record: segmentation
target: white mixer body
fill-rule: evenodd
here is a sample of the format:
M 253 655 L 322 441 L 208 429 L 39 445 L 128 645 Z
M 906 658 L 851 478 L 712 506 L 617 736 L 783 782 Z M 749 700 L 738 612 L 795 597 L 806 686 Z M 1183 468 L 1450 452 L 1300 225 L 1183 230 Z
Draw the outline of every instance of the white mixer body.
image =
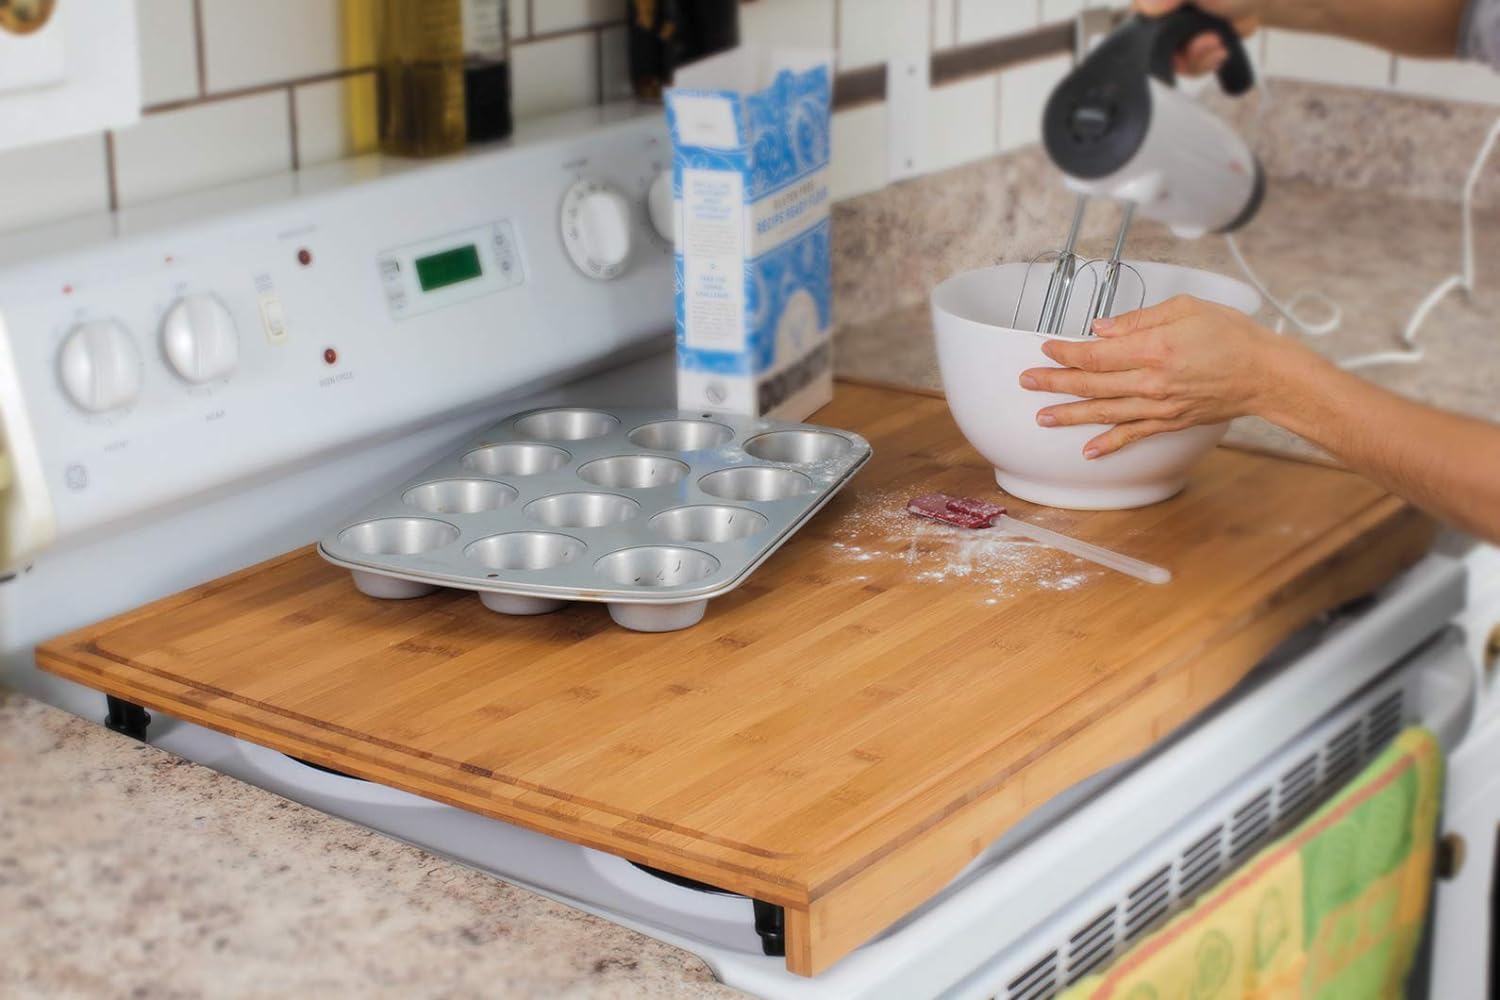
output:
M 1122 168 L 1102 178 L 1086 179 L 1065 175 L 1067 187 L 1081 194 L 1136 204 L 1137 215 L 1167 224 L 1181 238 L 1234 230 L 1254 216 L 1265 190 L 1261 168 L 1247 144 L 1230 126 L 1188 95 L 1153 78 L 1147 81 L 1150 97 L 1149 125 L 1137 152 Z

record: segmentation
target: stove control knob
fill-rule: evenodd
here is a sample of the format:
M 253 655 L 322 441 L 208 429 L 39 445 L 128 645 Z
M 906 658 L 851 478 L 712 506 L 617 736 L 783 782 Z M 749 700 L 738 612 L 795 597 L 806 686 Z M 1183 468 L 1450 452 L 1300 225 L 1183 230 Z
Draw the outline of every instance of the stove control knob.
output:
M 670 245 L 675 239 L 675 214 L 672 170 L 663 170 L 657 174 L 648 191 L 647 200 L 648 215 L 653 228 L 658 235 Z
M 632 248 L 631 204 L 619 190 L 604 182 L 584 180 L 573 185 L 565 196 L 561 213 L 561 228 L 564 245 L 573 262 L 585 276 L 604 281 L 620 277 L 628 264 Z
M 214 296 L 206 294 L 193 294 L 178 300 L 167 313 L 162 330 L 162 350 L 172 368 L 187 382 L 201 384 L 225 378 L 233 373 L 238 363 L 238 335 L 233 319 L 226 307 Z
M 128 405 L 137 398 L 141 390 L 142 359 L 134 341 L 122 324 L 112 319 L 101 319 L 83 323 L 73 329 L 63 343 L 58 359 L 60 381 L 69 399 L 82 410 L 91 413 L 103 413 Z

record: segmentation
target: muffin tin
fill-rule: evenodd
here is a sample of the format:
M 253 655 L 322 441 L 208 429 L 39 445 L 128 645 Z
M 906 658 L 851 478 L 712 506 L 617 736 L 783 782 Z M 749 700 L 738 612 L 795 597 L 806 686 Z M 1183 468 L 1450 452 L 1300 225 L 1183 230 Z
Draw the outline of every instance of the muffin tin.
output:
M 327 533 L 318 546 L 323 557 L 352 571 L 356 588 L 375 598 L 408 600 L 444 587 L 476 591 L 486 607 L 505 615 L 550 613 L 574 601 L 606 603 L 616 623 L 636 631 L 661 632 L 691 627 L 703 618 L 709 600 L 733 590 L 833 497 L 871 457 L 871 446 L 856 434 L 809 425 L 717 414 L 570 407 L 529 411 L 508 418 Z

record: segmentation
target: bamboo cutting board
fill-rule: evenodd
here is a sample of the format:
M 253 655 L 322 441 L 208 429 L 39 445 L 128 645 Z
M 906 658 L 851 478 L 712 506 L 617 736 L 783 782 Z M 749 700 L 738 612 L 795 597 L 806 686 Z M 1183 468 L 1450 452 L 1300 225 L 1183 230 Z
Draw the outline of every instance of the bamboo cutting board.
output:
M 671 635 L 635 635 L 612 624 L 602 606 L 579 606 L 539 619 L 501 618 L 471 595 L 448 592 L 406 603 L 369 600 L 309 548 L 47 643 L 37 654 L 43 668 L 103 691 L 336 768 L 784 906 L 789 969 L 814 975 L 924 901 L 1017 820 L 1075 782 L 1140 752 L 1223 696 L 1275 644 L 1320 612 L 1367 593 L 1422 556 L 1434 537 L 1431 522 L 1398 500 L 1345 472 L 1219 449 L 1207 458 L 1182 497 L 1138 512 L 1072 513 L 1013 505 L 1013 513 L 1170 567 L 1177 580 L 1156 588 L 1020 542 L 908 519 L 903 501 L 921 491 L 992 495 L 991 472 L 961 438 L 941 399 L 845 383 L 819 420 L 869 437 L 876 457 L 854 483 L 740 590 L 713 603 L 702 626 Z

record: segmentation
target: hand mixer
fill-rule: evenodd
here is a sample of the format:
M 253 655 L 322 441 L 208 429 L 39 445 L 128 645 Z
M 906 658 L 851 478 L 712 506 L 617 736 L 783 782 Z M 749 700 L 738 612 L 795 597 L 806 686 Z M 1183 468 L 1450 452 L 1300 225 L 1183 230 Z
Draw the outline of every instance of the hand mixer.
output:
M 1190 4 L 1161 17 L 1133 16 L 1108 37 L 1054 90 L 1044 111 L 1043 131 L 1046 150 L 1080 198 L 1063 248 L 1033 257 L 1031 271 L 1050 265 L 1049 279 L 1034 328 L 1038 333 L 1062 334 L 1080 278 L 1087 273 L 1095 281 L 1079 335 L 1090 336 L 1094 319 L 1114 315 L 1123 275 L 1132 274 L 1141 289 L 1137 307 L 1145 303 L 1147 289 L 1138 271 L 1122 260 L 1127 235 L 1137 215 L 1163 222 L 1182 238 L 1195 238 L 1210 232 L 1230 232 L 1248 223 L 1258 212 L 1265 190 L 1264 174 L 1255 156 L 1235 130 L 1175 86 L 1174 58 L 1183 45 L 1204 32 L 1219 36 L 1230 54 L 1217 75 L 1226 94 L 1240 96 L 1253 88 L 1256 76 L 1244 46 L 1233 25 Z M 1094 197 L 1120 202 L 1124 216 L 1108 259 L 1082 259 L 1076 250 L 1089 203 Z M 1018 299 L 1013 325 L 1019 329 L 1030 272 Z

